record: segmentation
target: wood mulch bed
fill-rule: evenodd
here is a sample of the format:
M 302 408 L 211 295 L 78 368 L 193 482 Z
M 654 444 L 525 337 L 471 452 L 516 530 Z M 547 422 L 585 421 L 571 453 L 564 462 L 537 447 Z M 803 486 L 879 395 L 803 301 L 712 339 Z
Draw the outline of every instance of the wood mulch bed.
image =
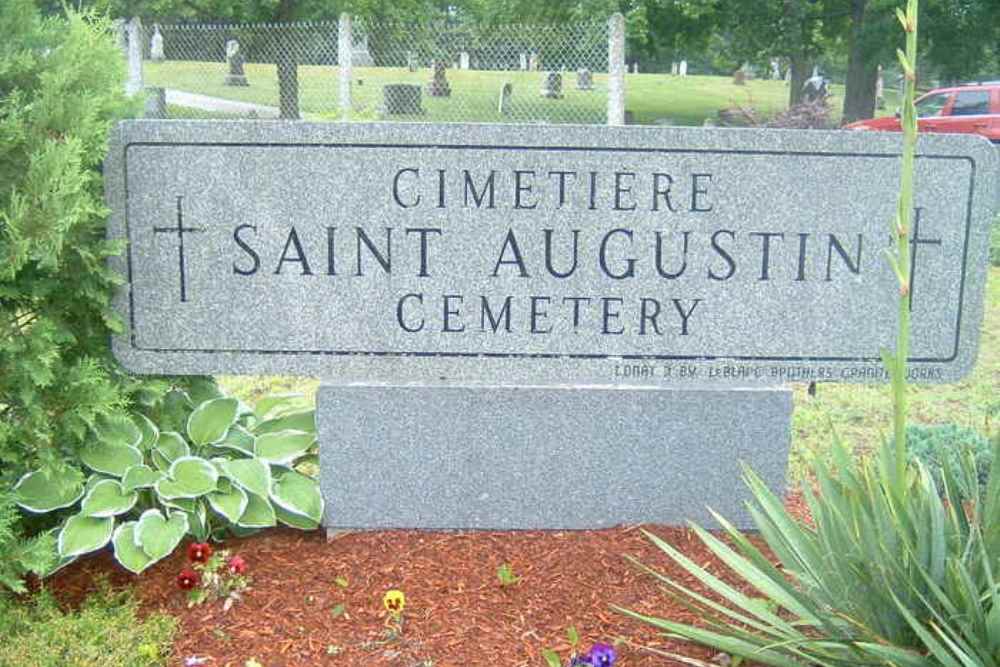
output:
M 115 585 L 133 585 L 145 611 L 164 611 L 181 619 L 171 665 L 183 665 L 186 657 L 203 657 L 205 667 L 243 667 L 251 657 L 265 667 L 328 665 L 388 665 L 401 667 L 544 666 L 541 651 L 554 648 L 565 659 L 569 654 L 568 627 L 577 629 L 583 649 L 598 641 L 628 640 L 619 646 L 618 667 L 683 664 L 643 650 L 647 646 L 705 659 L 713 652 L 666 640 L 654 629 L 615 612 L 611 604 L 687 623 L 698 620 L 663 594 L 653 579 L 624 560 L 628 554 L 692 587 L 701 587 L 648 541 L 637 527 L 620 528 L 577 532 L 441 532 L 397 531 L 345 533 L 328 543 L 323 533 L 277 529 L 250 538 L 229 540 L 223 547 L 245 558 L 254 582 L 243 600 L 226 613 L 218 601 L 189 609 L 174 579 L 185 563 L 184 548 L 136 578 L 116 566 L 107 552 L 58 572 L 49 585 L 69 605 L 92 589 L 98 576 L 107 575 Z M 693 534 L 682 528 L 645 526 L 718 574 L 724 571 Z M 382 596 L 395 587 L 406 593 L 405 628 L 400 639 L 386 641 Z M 521 582 L 501 588 L 497 568 L 508 562 Z M 787 501 L 793 512 L 801 513 L 801 500 L 793 496 Z

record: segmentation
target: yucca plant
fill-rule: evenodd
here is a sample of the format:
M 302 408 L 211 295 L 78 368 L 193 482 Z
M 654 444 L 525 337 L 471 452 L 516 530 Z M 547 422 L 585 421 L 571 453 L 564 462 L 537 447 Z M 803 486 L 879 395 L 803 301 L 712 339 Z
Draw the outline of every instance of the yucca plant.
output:
M 702 644 L 731 655 L 778 667 L 893 665 L 900 667 L 1000 667 L 1000 528 L 1000 466 L 994 464 L 984 490 L 976 482 L 975 462 L 967 454 L 961 461 L 959 480 L 953 470 L 945 470 L 942 494 L 923 464 L 908 462 L 906 443 L 906 362 L 909 350 L 909 245 L 917 126 L 914 102 L 918 1 L 909 0 L 906 11 L 897 11 L 907 39 L 906 51 L 898 53 L 906 81 L 902 119 L 904 131 L 900 194 L 893 232 L 897 244 L 888 259 L 899 281 L 897 349 L 881 353 L 890 378 L 894 401 L 893 438 L 884 444 L 876 457 L 857 461 L 834 436 L 831 465 L 817 459 L 811 466 L 818 492 L 805 485 L 804 492 L 814 526 L 792 517 L 775 494 L 749 468 L 744 474 L 754 499 L 750 506 L 751 516 L 778 565 L 721 516 L 713 515 L 731 539 L 729 544 L 696 525 L 693 531 L 742 584 L 730 585 L 651 533 L 646 534 L 667 555 L 714 594 L 705 596 L 632 560 L 662 582 L 664 591 L 705 620 L 697 627 L 623 609 L 619 611 L 666 631 L 670 636 Z M 994 443 L 994 462 L 1000 454 L 1000 437 Z M 674 656 L 689 664 L 703 664 L 696 660 Z

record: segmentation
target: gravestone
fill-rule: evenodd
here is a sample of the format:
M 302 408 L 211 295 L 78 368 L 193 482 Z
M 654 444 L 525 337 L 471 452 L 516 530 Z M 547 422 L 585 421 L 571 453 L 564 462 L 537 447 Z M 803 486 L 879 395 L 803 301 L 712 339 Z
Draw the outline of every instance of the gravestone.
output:
M 235 39 L 231 39 L 226 42 L 226 58 L 228 66 L 228 73 L 224 81 L 224 85 L 229 86 L 236 86 L 240 87 L 249 85 L 244 70 L 244 57 L 241 52 L 239 42 Z
M 416 72 L 418 68 L 418 60 L 416 54 L 411 51 L 407 51 L 407 68 L 409 72 Z
M 161 33 L 159 24 L 154 24 L 154 33 L 150 42 L 150 60 L 156 62 L 162 62 L 165 58 L 164 51 L 163 38 Z
M 879 349 L 893 346 L 898 282 L 883 256 L 896 206 L 900 137 L 887 133 L 718 129 L 371 123 L 246 123 L 125 121 L 114 130 L 105 167 L 111 238 L 129 242 L 111 266 L 126 278 L 114 301 L 124 326 L 112 343 L 114 354 L 130 372 L 162 374 L 301 374 L 325 378 L 318 402 L 321 484 L 328 505 L 324 524 L 332 527 L 569 528 L 706 518 L 706 504 L 746 525 L 738 462 L 750 463 L 779 492 L 784 488 L 791 402 L 787 390 L 766 390 L 792 381 L 885 382 Z M 1000 179 L 996 149 L 978 137 L 928 134 L 919 138 L 910 282 L 913 340 L 908 376 L 916 382 L 954 382 L 974 368 L 983 310 L 989 239 Z
M 587 91 L 593 90 L 593 73 L 588 69 L 585 68 L 577 70 L 576 83 L 577 89 Z
M 876 89 L 875 95 L 876 101 L 876 108 L 880 110 L 885 109 L 884 84 L 884 70 L 881 64 L 877 66 Z
M 468 70 L 470 67 L 470 63 L 469 56 L 468 52 L 462 51 L 459 55 L 459 68 L 463 70 Z
M 814 69 L 813 75 L 803 83 L 803 100 L 807 103 L 814 103 L 825 99 L 829 96 L 828 82 L 818 71 Z
M 351 64 L 355 67 L 374 67 L 375 63 L 369 49 L 368 40 L 368 35 L 362 35 L 359 40 L 353 42 L 351 49 Z
M 540 68 L 540 57 L 535 53 L 531 53 L 529 57 L 529 65 L 528 67 L 529 71 L 538 71 Z
M 451 89 L 446 77 L 446 65 L 444 61 L 436 60 L 432 63 L 433 75 L 432 79 L 427 85 L 427 91 L 429 96 L 434 97 L 448 97 L 451 93 Z
M 678 70 L 679 76 L 684 77 L 688 76 L 688 63 L 686 60 L 682 60 L 679 66 Z
M 163 119 L 168 118 L 165 89 L 162 87 L 145 87 L 144 111 L 143 115 L 145 118 L 158 119 Z
M 779 59 L 773 58 L 770 61 L 770 68 L 771 66 L 770 76 L 771 80 L 781 80 L 782 78 L 780 63 Z
M 675 75 L 674 76 L 678 75 L 679 71 L 679 65 L 675 60 L 671 65 L 671 75 Z
M 639 64 L 638 62 L 634 62 L 632 66 L 632 73 L 635 74 L 639 73 Z
M 746 73 L 743 69 L 739 69 L 734 72 L 733 77 L 733 85 L 740 86 L 744 86 L 746 83 Z
M 540 91 L 540 96 L 553 99 L 560 99 L 563 97 L 562 90 L 562 76 L 560 72 L 554 71 L 544 72 L 542 79 L 542 85 Z
M 527 55 L 522 51 L 519 55 L 519 66 L 520 70 L 524 71 L 528 70 L 528 60 Z
M 502 116 L 509 116 L 511 112 L 511 103 L 513 91 L 512 83 L 506 81 L 502 86 L 498 101 L 498 113 Z
M 421 103 L 421 86 L 413 84 L 388 84 L 383 87 L 383 107 L 387 115 L 418 115 L 424 113 Z

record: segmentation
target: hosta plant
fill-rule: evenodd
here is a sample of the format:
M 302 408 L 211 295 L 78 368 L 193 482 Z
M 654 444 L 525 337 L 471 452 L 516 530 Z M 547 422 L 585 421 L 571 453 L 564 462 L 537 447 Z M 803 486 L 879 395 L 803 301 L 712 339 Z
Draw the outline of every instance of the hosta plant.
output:
M 160 430 L 149 418 L 137 413 L 131 417 L 99 421 L 93 439 L 80 455 L 89 476 L 73 471 L 60 474 L 37 471 L 24 474 L 13 490 L 19 507 L 36 514 L 71 508 L 75 510 L 57 530 L 58 554 L 63 564 L 111 543 L 118 563 L 136 574 L 172 553 L 187 535 L 199 542 L 231 532 L 237 535 L 282 524 L 305 530 L 318 528 L 324 506 L 316 480 L 304 470 L 315 456 L 316 443 L 314 410 L 304 410 L 298 396 L 280 396 L 261 399 L 253 411 L 237 399 L 220 396 L 187 406 L 187 419 L 164 420 L 183 427 L 183 431 Z M 181 404 L 188 396 L 179 391 Z

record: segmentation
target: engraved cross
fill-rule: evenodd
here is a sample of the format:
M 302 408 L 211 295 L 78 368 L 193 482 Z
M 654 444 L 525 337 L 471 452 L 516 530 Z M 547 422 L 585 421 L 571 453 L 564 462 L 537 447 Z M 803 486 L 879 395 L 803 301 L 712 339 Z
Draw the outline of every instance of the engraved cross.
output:
M 154 233 L 176 233 L 178 241 L 178 262 L 180 281 L 180 302 L 187 302 L 185 257 L 184 240 L 184 234 L 192 232 L 201 232 L 206 230 L 200 228 L 184 227 L 183 223 L 182 200 L 183 196 L 176 196 L 176 226 L 166 227 L 154 227 Z
M 922 208 L 916 206 L 911 239 L 911 260 L 909 280 L 910 287 L 909 298 L 909 307 L 912 312 L 915 288 L 915 277 L 917 264 L 918 252 L 921 245 L 929 245 L 942 246 L 942 239 L 937 239 L 921 238 L 920 233 L 920 225 Z

